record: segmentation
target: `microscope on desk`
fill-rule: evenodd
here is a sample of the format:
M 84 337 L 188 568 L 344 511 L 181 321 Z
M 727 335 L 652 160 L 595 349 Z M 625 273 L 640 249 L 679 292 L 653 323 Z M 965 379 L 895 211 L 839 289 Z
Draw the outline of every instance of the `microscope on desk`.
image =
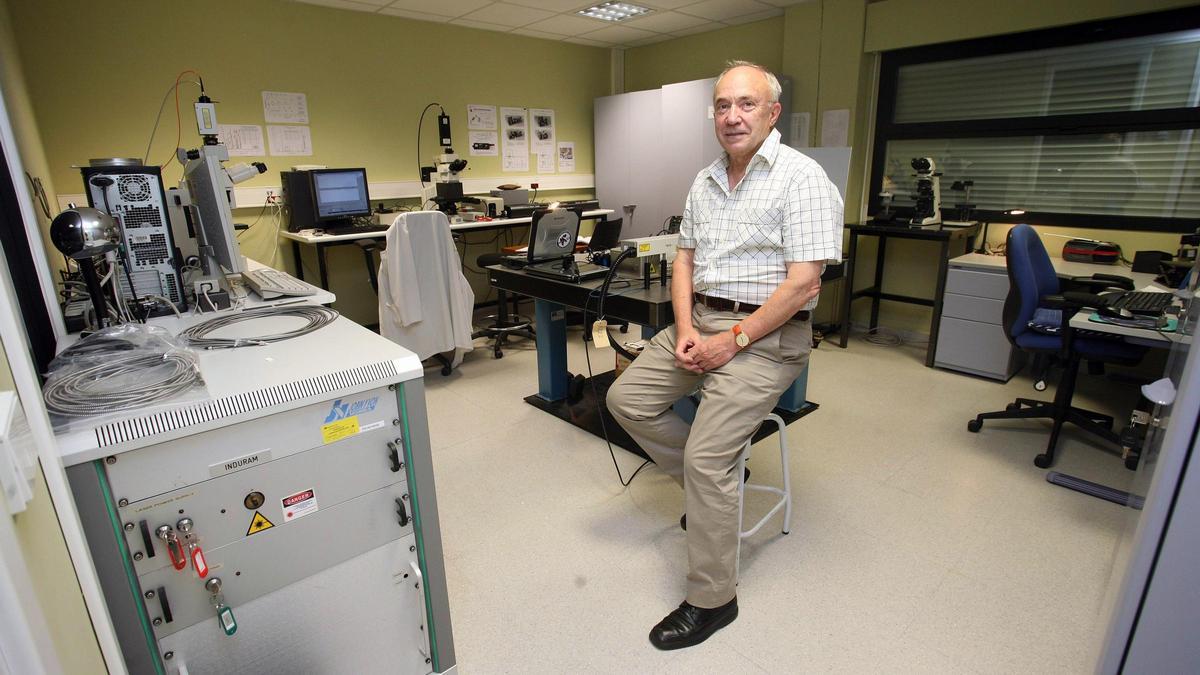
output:
M 914 211 L 909 224 L 915 226 L 921 226 L 941 224 L 941 212 L 940 177 L 943 173 L 936 171 L 936 162 L 931 157 L 920 157 L 911 159 L 911 165 L 915 172 L 916 182 L 916 191 L 913 196 L 915 201 Z
M 450 119 L 443 109 L 438 116 L 439 141 L 442 151 L 434 157 L 434 166 L 420 166 L 422 186 L 422 205 L 434 202 L 439 210 L 450 216 L 457 216 L 457 203 L 478 203 L 477 199 L 464 196 L 463 187 L 459 175 L 467 166 L 467 160 L 459 158 L 452 147 Z

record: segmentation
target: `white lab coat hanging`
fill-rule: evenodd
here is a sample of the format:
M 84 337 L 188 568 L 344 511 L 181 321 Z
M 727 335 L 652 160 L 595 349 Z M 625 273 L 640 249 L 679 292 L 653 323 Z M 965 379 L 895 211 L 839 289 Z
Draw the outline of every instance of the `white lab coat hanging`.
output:
M 464 354 L 472 349 L 472 318 L 474 294 L 462 271 L 462 266 L 445 214 L 437 211 L 421 211 L 399 214 L 386 234 L 387 247 L 381 257 L 379 276 L 379 318 L 381 335 L 414 352 L 422 360 L 454 350 L 452 365 L 456 367 L 461 363 Z

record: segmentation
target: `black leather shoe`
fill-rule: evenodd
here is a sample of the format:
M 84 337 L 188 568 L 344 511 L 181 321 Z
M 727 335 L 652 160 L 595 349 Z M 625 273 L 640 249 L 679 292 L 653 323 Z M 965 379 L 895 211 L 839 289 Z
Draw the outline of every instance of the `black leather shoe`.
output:
M 686 513 L 681 516 L 680 522 L 680 526 L 683 531 L 687 531 L 686 518 Z M 750 475 L 750 471 L 747 466 L 744 470 L 743 483 L 748 482 Z
M 737 602 L 735 598 L 724 605 L 716 608 L 706 609 L 695 607 L 685 601 L 652 629 L 649 635 L 650 642 L 659 650 L 672 650 L 694 646 L 706 640 L 716 631 L 732 622 L 738 615 Z

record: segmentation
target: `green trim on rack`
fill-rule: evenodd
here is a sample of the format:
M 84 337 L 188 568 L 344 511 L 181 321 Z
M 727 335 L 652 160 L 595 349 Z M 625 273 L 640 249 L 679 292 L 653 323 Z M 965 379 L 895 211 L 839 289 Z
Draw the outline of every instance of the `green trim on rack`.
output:
M 422 530 L 422 520 L 412 453 L 408 412 L 403 383 L 396 383 L 396 389 L 402 423 L 402 442 L 405 456 L 406 472 L 410 496 L 410 503 L 413 513 L 413 523 L 419 563 L 425 583 L 423 588 L 430 649 L 431 667 L 434 672 L 440 672 L 439 652 L 437 646 L 437 634 L 433 614 L 432 598 L 429 586 L 429 577 Z
M 120 556 L 127 579 L 128 585 L 134 596 L 134 603 L 149 652 L 154 655 L 153 664 L 158 675 L 166 675 L 158 650 L 157 642 L 146 614 L 142 599 L 137 593 L 139 586 L 119 518 L 114 508 L 115 503 L 107 479 L 102 460 L 95 460 L 93 464 L 96 471 L 107 515 L 120 551 Z

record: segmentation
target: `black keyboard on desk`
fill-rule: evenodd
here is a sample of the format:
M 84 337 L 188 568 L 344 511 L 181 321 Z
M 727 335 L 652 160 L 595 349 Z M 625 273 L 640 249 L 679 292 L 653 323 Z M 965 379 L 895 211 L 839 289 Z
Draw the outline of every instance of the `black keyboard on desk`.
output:
M 1152 316 L 1159 316 L 1169 307 L 1174 298 L 1174 294 L 1167 292 L 1137 291 L 1129 291 L 1118 295 L 1109 301 L 1109 306 L 1119 309 L 1126 309 L 1134 314 Z
M 382 232 L 386 232 L 391 225 L 374 224 L 376 225 L 351 226 L 328 228 L 321 228 L 326 235 L 335 236 L 357 234 L 368 236 Z

